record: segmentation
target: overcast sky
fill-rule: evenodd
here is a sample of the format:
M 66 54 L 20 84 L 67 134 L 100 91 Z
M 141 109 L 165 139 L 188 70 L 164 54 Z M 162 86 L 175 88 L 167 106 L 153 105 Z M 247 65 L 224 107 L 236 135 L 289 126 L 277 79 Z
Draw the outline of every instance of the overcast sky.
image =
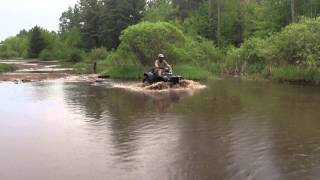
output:
M 72 6 L 79 0 L 0 0 L 0 41 L 3 40 L 9 36 L 15 35 L 22 29 L 29 29 L 36 25 L 43 27 L 49 30 L 58 30 L 59 18 L 62 12 L 66 10 L 70 5 Z

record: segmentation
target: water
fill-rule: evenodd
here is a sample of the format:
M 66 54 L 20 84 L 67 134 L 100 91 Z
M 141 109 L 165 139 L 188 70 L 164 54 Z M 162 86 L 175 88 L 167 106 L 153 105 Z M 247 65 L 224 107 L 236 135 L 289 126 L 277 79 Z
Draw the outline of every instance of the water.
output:
M 146 180 L 157 179 L 161 180 L 170 179 L 195 180 L 214 179 L 240 180 L 307 179 L 320 179 L 320 87 L 297 86 L 267 82 L 255 82 L 223 79 L 209 82 L 206 89 L 194 92 L 186 91 L 147 94 L 114 88 L 107 84 L 101 85 L 86 83 L 58 82 L 41 82 L 25 84 L 0 83 L 0 179 L 9 180 L 29 179 L 36 180 L 72 180 L 103 179 L 122 180 L 133 179 Z

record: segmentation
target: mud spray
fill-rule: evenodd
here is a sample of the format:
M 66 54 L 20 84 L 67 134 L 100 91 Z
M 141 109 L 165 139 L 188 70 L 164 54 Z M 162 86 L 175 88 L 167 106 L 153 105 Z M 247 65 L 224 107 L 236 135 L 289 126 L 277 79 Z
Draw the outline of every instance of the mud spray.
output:
M 182 80 L 179 84 L 173 85 L 171 83 L 165 82 L 160 82 L 150 85 L 145 85 L 141 83 L 137 82 L 120 81 L 109 79 L 101 79 L 96 75 L 73 75 L 69 76 L 54 80 L 52 81 L 67 82 L 88 82 L 98 86 L 105 86 L 109 88 L 118 88 L 137 92 L 150 93 L 154 93 L 174 91 L 178 92 L 179 91 L 191 91 L 200 90 L 206 88 L 206 86 L 194 81 L 190 80 Z

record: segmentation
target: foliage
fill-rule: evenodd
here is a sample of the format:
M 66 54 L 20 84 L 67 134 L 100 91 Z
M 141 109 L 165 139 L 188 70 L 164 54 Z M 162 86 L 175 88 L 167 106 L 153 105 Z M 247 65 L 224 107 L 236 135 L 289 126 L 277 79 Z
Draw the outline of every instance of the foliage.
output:
M 19 57 L 18 51 L 17 53 L 16 51 L 6 48 L 1 48 L 0 53 L 0 58 L 5 59 L 15 58 Z
M 226 60 L 223 64 L 224 72 L 235 74 L 240 74 L 247 73 L 251 71 L 258 72 L 262 72 L 267 65 L 277 66 L 282 65 L 299 65 L 307 68 L 310 67 L 318 67 L 320 64 L 320 37 L 319 33 L 320 27 L 320 18 L 315 19 L 303 18 L 299 22 L 289 25 L 280 32 L 274 34 L 268 38 L 260 38 L 254 37 L 244 42 L 240 48 L 234 48 L 229 51 L 227 55 Z
M 78 49 L 72 49 L 69 54 L 67 59 L 69 62 L 76 63 L 82 61 L 84 58 L 84 52 Z
M 316 68 L 304 68 L 300 66 L 291 66 L 293 65 L 290 66 L 273 68 L 271 78 L 275 80 L 284 81 L 292 81 L 297 82 L 301 81 L 312 82 L 319 81 L 320 79 L 320 70 Z
M 315 19 L 303 18 L 297 23 L 292 24 L 283 29 L 281 32 L 275 35 L 270 38 L 269 44 L 274 43 L 276 48 L 270 49 L 272 52 L 272 59 L 275 63 L 280 64 L 296 64 L 308 66 L 318 66 L 320 63 L 320 33 L 319 35 L 320 27 L 320 18 Z
M 128 28 L 122 33 L 120 46 L 117 50 L 108 56 L 108 61 L 123 65 L 127 63 L 134 64 L 141 64 L 145 66 L 153 66 L 156 58 L 159 53 L 164 53 L 171 64 L 182 63 L 192 63 L 200 65 L 204 65 L 208 62 L 214 62 L 220 60 L 220 55 L 211 42 L 201 38 L 197 40 L 187 36 L 178 28 L 172 24 L 164 22 L 158 22 L 154 23 L 148 22 L 143 22 Z M 129 59 L 133 61 L 130 63 Z
M 89 57 L 91 61 L 95 62 L 99 60 L 103 60 L 106 59 L 106 58 L 108 54 L 108 53 L 106 49 L 107 48 L 100 47 L 102 48 L 96 48 L 92 49 L 90 53 L 89 52 Z
M 174 20 L 178 11 L 178 9 L 172 5 L 170 0 L 156 0 L 152 1 L 148 1 L 146 10 L 144 14 L 143 20 L 146 21 L 152 22 L 165 21 L 169 21 Z
M 116 48 L 119 44 L 119 38 L 121 31 L 128 27 L 130 25 L 135 24 L 139 22 L 143 15 L 143 11 L 145 6 L 145 0 L 124 0 L 120 1 L 116 0 L 80 0 L 73 8 L 69 7 L 67 11 L 63 12 L 60 21 L 60 31 L 63 33 L 68 33 L 74 28 L 80 29 L 81 35 L 83 42 L 83 46 L 88 50 L 94 48 L 103 46 L 109 49 Z
M 144 22 L 137 25 L 132 26 L 128 28 L 122 33 L 121 40 L 121 44 L 118 49 L 120 53 L 126 51 L 134 56 L 136 60 L 138 60 L 141 64 L 150 66 L 153 65 L 155 59 L 160 52 L 168 55 L 168 58 L 171 59 L 169 51 L 177 46 L 181 46 L 186 42 L 185 38 L 183 34 L 179 29 L 172 25 L 168 23 L 162 22 L 152 23 L 148 22 Z
M 182 19 L 186 18 L 190 13 L 191 12 L 197 9 L 200 3 L 204 1 L 201 0 L 171 0 L 172 5 L 175 7 L 177 7 L 178 13 L 177 11 L 177 16 Z
M 8 59 L 11 58 L 23 57 L 26 58 L 27 56 L 28 42 L 28 38 L 26 34 L 22 35 L 23 34 L 18 34 L 17 36 L 9 37 L 3 42 L 3 45 L 0 45 L 0 58 Z
M 44 38 L 41 31 L 42 31 L 40 27 L 36 26 L 30 30 L 30 40 L 29 44 L 30 44 L 28 51 L 29 55 L 29 57 L 33 58 L 37 58 L 41 52 L 41 51 L 47 47 L 47 43 Z
M 13 71 L 16 70 L 16 66 L 12 64 L 0 64 L 0 73 Z
M 73 7 L 69 7 L 60 17 L 60 32 L 50 32 L 37 26 L 28 31 L 23 30 L 18 34 L 3 41 L 0 46 L 0 58 L 10 58 L 23 57 L 40 58 L 44 60 L 59 59 L 75 63 L 88 60 L 98 63 L 98 70 L 107 69 L 117 77 L 130 75 L 122 75 L 128 73 L 134 77 L 138 77 L 138 67 L 149 67 L 153 65 L 158 53 L 164 53 L 168 61 L 189 77 L 195 76 L 204 78 L 209 73 L 223 73 L 244 75 L 261 73 L 276 77 L 286 76 L 291 77 L 295 74 L 310 79 L 306 76 L 320 67 L 320 60 L 320 0 L 295 0 L 297 20 L 294 24 L 291 15 L 291 5 L 289 0 L 247 0 L 243 1 L 235 0 L 221 1 L 221 8 L 216 7 L 218 1 L 188 0 L 120 0 L 79 0 Z M 74 66 L 84 71 L 89 65 L 82 63 Z M 219 17 L 222 23 L 218 24 L 218 9 L 222 10 Z M 282 67 L 272 72 L 270 67 Z M 202 71 L 200 76 L 196 70 Z M 288 70 L 281 68 L 288 66 Z M 212 2 L 210 8 L 208 2 Z

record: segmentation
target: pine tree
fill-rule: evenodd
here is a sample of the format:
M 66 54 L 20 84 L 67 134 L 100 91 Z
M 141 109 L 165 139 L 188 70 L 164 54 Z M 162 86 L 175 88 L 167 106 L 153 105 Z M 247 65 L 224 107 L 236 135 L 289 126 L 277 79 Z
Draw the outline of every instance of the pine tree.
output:
M 38 58 L 38 57 L 42 50 L 46 48 L 47 44 L 45 41 L 45 40 L 42 35 L 41 28 L 37 26 L 36 26 L 30 30 L 30 37 L 28 53 L 30 58 Z

